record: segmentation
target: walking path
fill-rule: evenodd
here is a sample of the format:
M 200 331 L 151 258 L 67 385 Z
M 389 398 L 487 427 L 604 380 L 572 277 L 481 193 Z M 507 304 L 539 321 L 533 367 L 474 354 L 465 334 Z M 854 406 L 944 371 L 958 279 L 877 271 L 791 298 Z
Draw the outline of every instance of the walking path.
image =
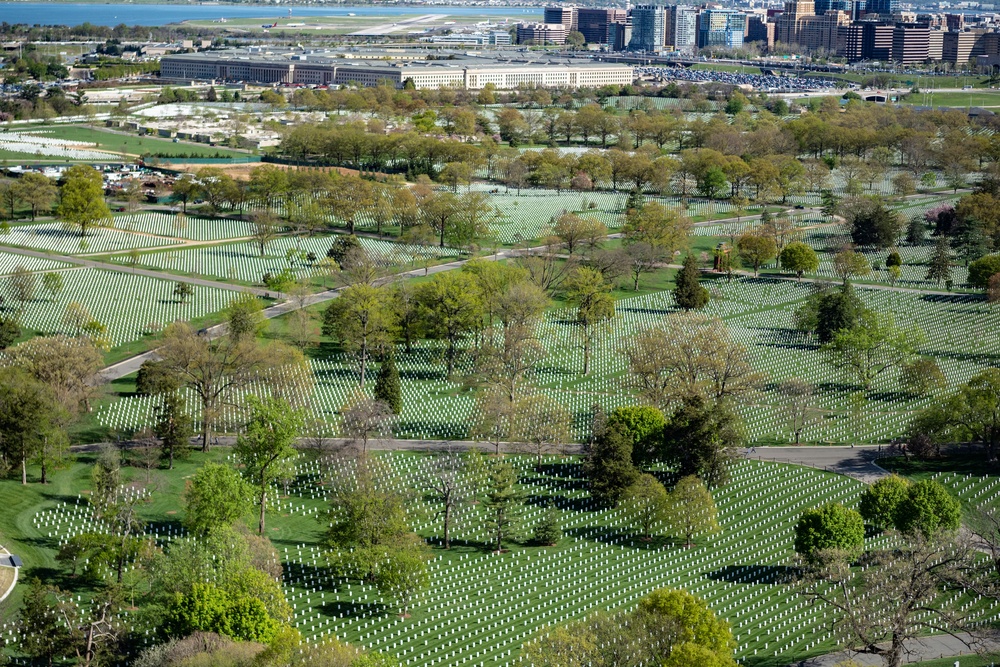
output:
M 971 656 L 975 655 L 966 642 L 972 641 L 968 634 L 959 634 L 957 638 L 949 635 L 935 635 L 912 640 L 905 644 L 907 652 L 904 657 L 904 664 L 957 656 Z M 884 661 L 878 656 L 841 651 L 798 662 L 789 667 L 834 667 L 843 661 L 852 660 L 861 665 L 875 667 L 882 667 Z M 960 667 L 971 662 L 957 657 L 956 662 Z M 994 644 L 990 647 L 996 649 L 1000 647 Z

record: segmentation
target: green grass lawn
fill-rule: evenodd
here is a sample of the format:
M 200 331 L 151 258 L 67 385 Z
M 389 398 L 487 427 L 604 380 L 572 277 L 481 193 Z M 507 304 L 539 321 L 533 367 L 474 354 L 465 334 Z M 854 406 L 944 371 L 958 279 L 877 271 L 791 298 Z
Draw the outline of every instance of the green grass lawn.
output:
M 978 91 L 926 93 L 911 94 L 904 97 L 901 102 L 905 104 L 934 106 L 965 107 L 995 107 L 1000 106 L 1000 91 Z
M 151 154 L 155 156 L 185 156 L 205 158 L 216 157 L 245 157 L 247 152 L 187 142 L 177 142 L 151 137 L 117 133 L 89 127 L 61 126 L 30 128 L 48 131 L 52 137 L 57 138 L 98 144 L 101 150 L 137 155 Z
M 736 464 L 733 482 L 716 492 L 723 532 L 686 549 L 667 537 L 643 542 L 619 513 L 592 506 L 579 478 L 580 468 L 576 460 L 550 457 L 537 469 L 534 457 L 513 457 L 529 500 L 521 516 L 526 537 L 551 498 L 557 505 L 565 536 L 556 548 L 538 548 L 521 541 L 508 543 L 509 551 L 498 556 L 483 548 L 486 538 L 478 508 L 455 531 L 452 551 L 433 547 L 431 587 L 416 598 L 410 618 L 399 619 L 392 604 L 366 587 L 338 580 L 328 568 L 320 543 L 325 503 L 320 468 L 303 458 L 295 480 L 268 513 L 268 534 L 285 563 L 285 591 L 295 608 L 295 623 L 306 638 L 315 639 L 330 635 L 395 655 L 413 665 L 480 663 L 492 666 L 511 664 L 521 645 L 541 626 L 578 618 L 594 608 L 623 608 L 658 587 L 682 587 L 702 596 L 733 625 L 741 658 L 751 667 L 774 667 L 832 647 L 820 610 L 797 599 L 785 586 L 772 583 L 791 557 L 792 527 L 799 511 L 823 499 L 855 503 L 862 485 L 830 473 L 777 464 L 750 462 Z M 50 485 L 40 486 L 35 468 L 27 487 L 12 479 L 0 481 L 0 501 L 7 509 L 0 517 L 0 540 L 24 559 L 26 579 L 37 575 L 83 596 L 90 592 L 84 583 L 63 571 L 54 560 L 57 546 L 86 515 L 92 455 L 86 454 L 52 475 Z M 128 469 L 125 476 L 152 493 L 140 513 L 160 539 L 179 533 L 184 510 L 181 495 L 185 482 L 205 460 L 223 461 L 229 452 L 220 449 L 206 454 L 195 452 L 169 472 Z M 426 455 L 404 454 L 378 455 L 393 473 L 387 480 L 409 494 L 409 521 L 420 534 L 436 545 L 441 527 L 416 485 L 430 463 Z M 753 494 L 768 493 L 768 514 L 755 520 L 759 508 Z M 9 619 L 23 589 L 1 611 Z
M 708 63 L 697 63 L 691 66 L 691 69 L 727 72 L 737 72 L 747 74 L 760 74 L 761 71 L 759 67 L 736 65 Z

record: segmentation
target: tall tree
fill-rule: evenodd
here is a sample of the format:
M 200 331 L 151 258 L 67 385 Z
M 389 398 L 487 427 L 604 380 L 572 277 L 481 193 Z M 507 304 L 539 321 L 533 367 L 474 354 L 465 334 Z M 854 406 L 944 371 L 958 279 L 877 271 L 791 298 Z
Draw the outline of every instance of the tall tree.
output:
M 41 173 L 30 171 L 21 176 L 15 183 L 15 187 L 18 191 L 18 198 L 29 206 L 31 211 L 31 221 L 35 220 L 37 215 L 49 213 L 58 194 L 58 188 L 48 177 Z
M 700 285 L 700 273 L 695 257 L 689 253 L 685 259 L 681 270 L 675 276 L 675 288 L 673 292 L 674 300 L 678 307 L 688 311 L 700 309 L 707 305 L 709 298 L 709 291 Z
M 583 375 L 589 375 L 592 351 L 599 342 L 603 326 L 615 316 L 615 303 L 610 293 L 611 287 L 599 272 L 585 267 L 579 267 L 565 279 L 563 286 L 568 300 L 577 306 L 575 323 L 579 332 L 584 354 Z
M 932 256 L 931 256 L 926 277 L 927 280 L 934 280 L 937 285 L 941 284 L 942 280 L 947 281 L 951 279 L 953 263 L 950 246 L 947 237 L 943 236 L 938 236 Z
M 753 267 L 755 278 L 758 274 L 760 266 L 774 259 L 777 254 L 777 248 L 774 239 L 756 232 L 742 234 L 737 240 L 736 247 L 740 257 L 745 263 Z
M 697 475 L 710 486 L 722 485 L 728 479 L 730 463 L 736 458 L 737 449 L 742 446 L 745 438 L 742 420 L 730 407 L 726 401 L 710 402 L 698 396 L 686 398 L 670 417 L 663 431 L 663 437 L 661 459 L 674 464 L 680 476 Z
M 625 492 L 636 480 L 639 474 L 632 462 L 632 440 L 618 424 L 609 424 L 598 433 L 594 433 L 595 439 L 584 462 L 584 471 L 588 479 L 592 497 L 603 505 L 616 506 L 621 500 Z
M 486 519 L 486 528 L 495 539 L 494 545 L 497 552 L 502 551 L 504 539 L 515 539 L 519 533 L 521 508 L 524 500 L 522 492 L 517 488 L 518 476 L 514 467 L 502 458 L 491 458 L 487 467 L 487 475 L 482 504 Z
M 199 399 L 201 411 L 201 431 L 203 450 L 208 451 L 215 422 L 224 406 L 235 404 L 240 391 L 258 383 L 268 387 L 274 395 L 281 396 L 294 403 L 302 402 L 312 390 L 312 376 L 302 352 L 276 342 L 265 346 L 254 340 L 236 341 L 228 337 L 215 339 L 197 334 L 188 323 L 176 322 L 165 329 L 158 353 L 166 369 L 194 392 Z
M 747 394 L 761 385 L 766 377 L 752 369 L 745 346 L 732 340 L 724 322 L 693 313 L 679 313 L 668 317 L 662 325 L 640 330 L 625 348 L 629 369 L 629 380 L 646 401 L 663 409 L 677 402 L 695 396 L 714 401 Z
M 860 555 L 864 547 L 864 525 L 862 517 L 856 510 L 848 508 L 841 504 L 832 502 L 805 511 L 800 516 L 795 527 L 795 551 L 809 562 L 817 562 L 830 557 L 831 551 L 841 554 L 852 560 Z
M 85 237 L 89 229 L 111 219 L 111 213 L 104 200 L 103 178 L 98 171 L 88 165 L 75 165 L 66 172 L 64 184 L 61 189 L 58 214 L 67 225 L 79 228 L 81 237 Z
M 663 486 L 652 474 L 640 474 L 635 481 L 624 491 L 621 504 L 633 524 L 639 528 L 644 538 L 648 539 L 652 537 L 653 530 L 666 521 L 668 510 L 668 495 L 666 490 Z
M 235 469 L 230 466 L 208 462 L 197 471 L 184 492 L 185 506 L 184 526 L 195 535 L 203 536 L 220 527 L 229 527 L 244 516 L 250 504 L 251 490 Z
M 21 484 L 27 484 L 27 462 L 42 452 L 45 438 L 58 437 L 54 431 L 58 429 L 53 420 L 57 405 L 52 389 L 19 367 L 0 368 L 0 450 L 7 461 L 21 468 Z
M 969 577 L 976 554 L 967 544 L 942 537 L 931 539 L 916 537 L 906 539 L 890 548 L 872 550 L 860 557 L 859 567 L 854 567 L 846 558 L 823 559 L 805 569 L 799 584 L 800 593 L 808 603 L 832 612 L 833 630 L 843 647 L 857 652 L 880 657 L 885 667 L 902 667 L 910 642 L 931 632 L 944 632 L 968 644 L 975 644 L 982 640 L 982 629 L 974 628 L 965 610 L 966 598 L 960 595 L 942 595 L 944 590 L 955 591 L 966 587 L 979 588 Z
M 878 376 L 890 369 L 899 368 L 916 354 L 917 348 L 924 338 L 922 332 L 914 327 L 904 329 L 896 326 L 892 315 L 865 311 L 854 327 L 837 331 L 828 343 L 824 344 L 821 349 L 834 367 L 845 371 L 852 376 L 867 390 Z
M 331 188 L 326 202 L 334 215 L 346 223 L 349 234 L 354 234 L 357 220 L 364 212 L 374 204 L 374 193 L 371 183 L 351 174 L 337 179 L 335 185 Z
M 692 548 L 694 538 L 716 533 L 721 530 L 718 521 L 718 511 L 711 493 L 702 481 L 696 476 L 691 475 L 680 478 L 668 497 L 666 518 L 672 529 L 685 539 L 685 548 Z
M 396 325 L 396 318 L 387 287 L 376 287 L 364 284 L 356 284 L 344 289 L 338 298 L 331 301 L 324 314 L 323 333 L 335 338 L 344 350 L 357 358 L 359 371 L 359 386 L 364 387 L 366 379 L 368 360 L 373 353 L 384 352 L 391 343 Z
M 464 338 L 481 327 L 483 315 L 483 303 L 481 294 L 474 278 L 465 272 L 452 271 L 436 274 L 430 281 L 419 286 L 416 294 L 425 330 L 429 337 L 446 341 L 445 357 L 448 377 L 453 376 L 459 352 L 459 346 Z
M 258 491 L 259 520 L 258 535 L 264 535 L 268 490 L 271 484 L 287 475 L 297 454 L 293 446 L 302 429 L 304 422 L 304 412 L 294 409 L 285 399 L 272 397 L 262 400 L 254 396 L 248 396 L 246 401 L 250 415 L 243 431 L 239 436 L 233 452 L 242 467 L 242 474 Z
M 374 389 L 374 398 L 385 403 L 396 416 L 402 413 L 402 397 L 400 377 L 393 350 L 390 346 L 380 365 Z
M 154 431 L 161 443 L 162 455 L 167 461 L 169 470 L 173 470 L 175 458 L 183 458 L 188 451 L 193 430 L 191 417 L 186 410 L 186 400 L 179 391 L 174 390 L 164 394 L 161 405 L 157 407 Z
M 457 453 L 449 451 L 436 455 L 432 462 L 430 470 L 426 477 L 424 484 L 427 490 L 428 499 L 437 507 L 436 517 L 442 521 L 442 535 L 445 549 L 451 549 L 451 529 L 462 520 L 465 511 L 472 499 L 468 490 L 466 461 Z

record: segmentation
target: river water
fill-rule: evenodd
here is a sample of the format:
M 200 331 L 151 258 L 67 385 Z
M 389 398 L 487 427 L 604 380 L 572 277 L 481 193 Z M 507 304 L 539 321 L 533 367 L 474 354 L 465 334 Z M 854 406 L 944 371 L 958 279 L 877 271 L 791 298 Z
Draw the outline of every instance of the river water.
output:
M 87 22 L 97 25 L 112 26 L 119 24 L 157 26 L 188 20 L 211 20 L 239 18 L 287 19 L 289 6 L 277 5 L 189 4 L 69 3 L 0 2 L 0 21 L 9 23 L 77 25 Z M 358 16 L 384 17 L 388 20 L 401 15 L 447 14 L 460 17 L 467 14 L 518 17 L 524 15 L 525 20 L 541 20 L 541 8 L 526 8 L 474 7 L 427 5 L 390 7 L 380 6 L 351 6 L 339 5 L 335 7 L 291 6 L 293 17 L 342 16 L 352 13 Z

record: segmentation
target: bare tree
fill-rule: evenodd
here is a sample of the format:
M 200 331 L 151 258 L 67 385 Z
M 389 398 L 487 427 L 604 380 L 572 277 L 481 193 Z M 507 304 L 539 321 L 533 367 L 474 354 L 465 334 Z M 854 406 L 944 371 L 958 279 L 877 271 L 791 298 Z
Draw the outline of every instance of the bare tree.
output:
M 571 273 L 578 263 L 572 258 L 566 261 L 558 255 L 557 251 L 560 243 L 557 238 L 550 238 L 545 247 L 531 252 L 526 252 L 517 258 L 517 264 L 527 270 L 530 278 L 534 283 L 547 292 L 551 293 L 556 290 L 564 278 Z
M 854 568 L 843 554 L 832 551 L 824 553 L 816 565 L 807 566 L 799 583 L 800 594 L 812 603 L 821 603 L 834 612 L 834 636 L 840 636 L 846 649 L 881 657 L 885 667 L 900 667 L 914 640 L 927 633 L 943 633 L 951 635 L 971 648 L 981 646 L 982 632 L 974 624 L 964 597 L 953 592 L 975 584 L 968 580 L 975 558 L 968 541 L 955 541 L 945 533 L 929 539 L 920 536 L 908 537 L 897 547 L 866 552 Z
M 131 464 L 144 472 L 145 482 L 148 486 L 151 482 L 152 471 L 159 467 L 161 459 L 161 451 L 160 444 L 154 432 L 147 428 L 138 432 L 133 438 L 133 447 L 129 450 Z
M 629 381 L 649 403 L 665 408 L 673 402 L 696 396 L 709 400 L 717 400 L 750 393 L 760 385 L 764 378 L 752 368 L 748 361 L 746 348 L 731 339 L 722 321 L 697 314 L 678 313 L 667 318 L 664 324 L 640 331 L 627 345 L 625 349 L 629 364 Z
M 813 385 L 798 378 L 793 378 L 782 382 L 779 386 L 779 392 L 784 398 L 786 414 L 788 421 L 789 427 L 795 439 L 795 444 L 799 444 L 803 430 L 818 419 L 821 413 L 813 404 L 815 389 Z
M 385 402 L 372 399 L 362 395 L 358 397 L 342 412 L 341 435 L 356 448 L 360 447 L 361 454 L 366 456 L 368 447 L 370 441 L 391 437 L 397 417 Z
M 518 424 L 519 440 L 526 445 L 531 454 L 536 456 L 537 465 L 541 465 L 543 455 L 561 453 L 563 447 L 570 439 L 570 415 L 567 409 L 555 400 L 545 395 L 535 394 L 526 399 L 524 409 Z
M 425 483 L 430 501 L 439 508 L 435 517 L 443 521 L 443 537 L 445 549 L 450 549 L 451 531 L 462 520 L 464 511 L 472 499 L 465 478 L 465 462 L 459 454 L 450 450 L 437 455 L 432 461 Z
M 164 330 L 163 345 L 157 350 L 166 368 L 196 393 L 201 404 L 203 451 L 207 451 L 215 424 L 225 406 L 235 406 L 242 390 L 258 383 L 268 388 L 273 396 L 283 397 L 294 405 L 304 403 L 311 394 L 313 383 L 311 372 L 301 352 L 283 344 L 275 343 L 265 346 L 253 339 L 236 341 L 229 337 L 214 339 L 199 334 L 186 322 L 175 322 Z

